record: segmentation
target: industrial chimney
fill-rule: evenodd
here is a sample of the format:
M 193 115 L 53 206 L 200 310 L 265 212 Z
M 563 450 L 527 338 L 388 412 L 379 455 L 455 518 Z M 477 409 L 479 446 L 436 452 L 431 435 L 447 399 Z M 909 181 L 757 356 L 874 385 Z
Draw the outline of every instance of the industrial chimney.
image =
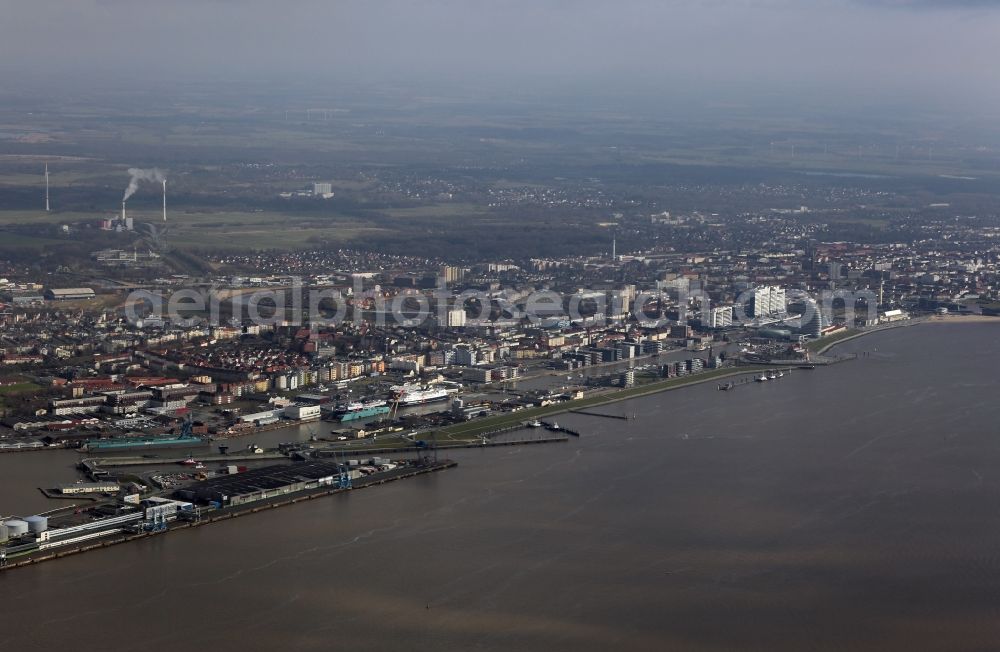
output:
M 167 221 L 166 195 L 166 181 L 165 178 L 162 182 L 163 190 L 163 222 Z

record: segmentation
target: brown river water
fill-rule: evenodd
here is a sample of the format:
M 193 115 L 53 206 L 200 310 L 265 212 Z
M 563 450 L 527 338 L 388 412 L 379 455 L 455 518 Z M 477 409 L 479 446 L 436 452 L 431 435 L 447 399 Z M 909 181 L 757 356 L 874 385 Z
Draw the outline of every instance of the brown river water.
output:
M 719 393 L 714 382 L 604 408 L 637 415 L 629 422 L 578 415 L 561 415 L 558 420 L 584 433 L 570 443 L 454 452 L 459 468 L 0 574 L 0 648 L 31 650 L 329 650 L 340 647 L 364 650 L 994 650 L 1000 633 L 1000 321 L 993 323 L 929 324 L 883 332 L 841 344 L 839 352 L 870 352 L 855 361 Z M 75 452 L 0 455 L 0 512 L 26 514 L 54 507 L 35 487 L 74 479 Z

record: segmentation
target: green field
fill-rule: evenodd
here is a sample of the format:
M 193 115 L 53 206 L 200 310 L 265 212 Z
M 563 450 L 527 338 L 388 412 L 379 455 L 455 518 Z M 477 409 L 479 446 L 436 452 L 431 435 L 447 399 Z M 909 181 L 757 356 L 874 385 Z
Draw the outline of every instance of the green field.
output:
M 42 388 L 38 385 L 34 383 L 25 381 L 7 385 L 0 386 L 0 410 L 12 402 L 11 399 L 30 394 L 33 394 Z
M 846 329 L 848 330 L 810 342 L 805 346 L 812 352 L 817 353 L 821 353 L 828 349 L 838 342 L 845 339 L 858 335 L 861 331 L 857 329 Z
M 386 229 L 365 224 L 357 219 L 334 214 L 322 217 L 294 215 L 271 212 L 204 212 L 169 213 L 164 240 L 172 247 L 202 247 L 216 249 L 240 248 L 263 249 L 267 248 L 288 249 L 301 248 L 327 241 L 348 242 L 377 233 L 384 233 Z M 0 225 L 49 224 L 59 225 L 87 221 L 95 222 L 105 216 L 101 214 L 0 211 Z M 36 247 L 67 242 L 61 238 L 24 235 L 18 232 L 7 232 L 0 236 L 0 246 Z M 130 212 L 138 224 L 137 233 L 141 238 L 145 232 L 140 223 L 149 222 L 161 230 L 163 225 L 159 214 L 137 212 Z
M 277 211 L 232 211 L 190 210 L 169 212 L 165 229 L 159 212 L 144 210 L 130 210 L 128 214 L 136 220 L 136 236 L 146 238 L 146 222 L 165 234 L 161 237 L 172 248 L 251 249 L 300 249 L 330 243 L 346 244 L 372 237 L 400 237 L 417 234 L 431 228 L 440 230 L 459 219 L 465 224 L 474 218 L 486 225 L 490 223 L 489 216 L 470 204 L 444 203 L 409 208 L 397 208 L 371 212 L 370 218 L 341 214 L 333 211 L 323 214 L 284 213 Z M 17 225 L 20 230 L 3 232 L 1 245 L 36 248 L 69 241 L 56 236 L 36 236 L 21 233 L 25 225 L 71 225 L 81 222 L 94 223 L 111 215 L 110 211 L 103 213 L 24 211 L 0 211 L 0 227 Z M 87 232 L 90 238 L 99 237 L 96 232 Z
M 27 381 L 6 385 L 0 385 L 0 396 L 6 396 L 33 392 L 41 388 L 40 386 Z
M 451 219 L 458 217 L 481 216 L 486 212 L 482 207 L 467 203 L 459 203 L 443 202 L 437 204 L 413 207 L 395 208 L 385 209 L 385 213 L 393 218 L 412 221 Z
M 18 233 L 0 233 L 0 250 L 13 248 L 21 250 L 30 249 L 39 249 L 46 246 L 63 244 L 67 241 L 58 238 L 44 237 L 25 235 Z
M 43 210 L 22 211 L 18 210 L 0 210 L 0 226 L 18 224 L 48 224 L 52 225 L 69 224 L 82 220 L 89 219 L 96 220 L 104 216 L 91 213 L 70 212 L 66 213 L 47 213 Z
M 270 212 L 250 213 L 220 212 L 216 213 L 185 213 L 169 217 L 165 240 L 171 246 L 188 247 L 235 248 L 269 248 L 286 249 L 299 248 L 327 241 L 347 242 L 383 231 L 356 219 L 334 214 L 321 217 L 294 215 Z

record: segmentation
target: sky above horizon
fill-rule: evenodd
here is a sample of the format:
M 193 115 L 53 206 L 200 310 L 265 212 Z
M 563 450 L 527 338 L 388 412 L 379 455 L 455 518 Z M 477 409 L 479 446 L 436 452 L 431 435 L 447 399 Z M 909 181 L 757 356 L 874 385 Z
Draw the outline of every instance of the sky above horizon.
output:
M 598 89 L 604 84 L 640 89 L 755 87 L 765 90 L 824 89 L 831 95 L 863 92 L 879 96 L 949 97 L 960 103 L 1000 107 L 1000 78 L 993 69 L 1000 58 L 1000 0 L 625 0 L 613 3 L 601 0 L 291 0 L 280 3 L 261 0 L 31 0 L 0 0 L 0 75 L 8 80 L 62 75 L 102 83 L 139 76 L 168 80 L 224 78 L 248 80 L 275 77 L 318 81 L 349 78 L 377 81 L 425 80 L 447 86 L 497 79 L 513 85 L 565 81 Z

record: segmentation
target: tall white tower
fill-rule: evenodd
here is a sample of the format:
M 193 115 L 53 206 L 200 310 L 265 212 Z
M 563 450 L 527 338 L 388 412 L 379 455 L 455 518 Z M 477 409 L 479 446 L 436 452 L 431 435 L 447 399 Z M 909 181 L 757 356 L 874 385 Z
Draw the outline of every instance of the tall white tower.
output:
M 50 212 L 49 187 L 49 172 L 47 162 L 45 165 L 45 208 L 46 212 Z
M 166 195 L 166 181 L 165 178 L 162 182 L 163 190 L 163 205 L 162 212 L 163 222 L 167 221 Z

